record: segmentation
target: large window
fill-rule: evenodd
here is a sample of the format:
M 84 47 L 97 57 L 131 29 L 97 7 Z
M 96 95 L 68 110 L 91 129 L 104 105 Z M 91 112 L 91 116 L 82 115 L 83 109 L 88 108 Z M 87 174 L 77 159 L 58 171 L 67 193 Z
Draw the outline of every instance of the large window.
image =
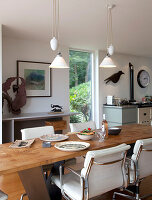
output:
M 92 119 L 92 53 L 88 52 L 78 51 L 74 50 L 70 50 L 69 53 L 70 74 L 70 108 L 71 112 L 77 112 L 81 113 L 79 115 L 71 116 L 70 121 L 73 122 L 83 122 L 88 121 Z

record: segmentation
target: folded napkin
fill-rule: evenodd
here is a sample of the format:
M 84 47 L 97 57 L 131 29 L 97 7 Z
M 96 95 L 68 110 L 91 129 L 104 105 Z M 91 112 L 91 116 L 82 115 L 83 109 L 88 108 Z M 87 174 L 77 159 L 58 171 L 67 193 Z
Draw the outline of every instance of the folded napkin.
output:
M 30 139 L 28 140 L 17 140 L 10 145 L 9 147 L 14 148 L 23 148 L 30 147 L 34 141 L 36 139 Z

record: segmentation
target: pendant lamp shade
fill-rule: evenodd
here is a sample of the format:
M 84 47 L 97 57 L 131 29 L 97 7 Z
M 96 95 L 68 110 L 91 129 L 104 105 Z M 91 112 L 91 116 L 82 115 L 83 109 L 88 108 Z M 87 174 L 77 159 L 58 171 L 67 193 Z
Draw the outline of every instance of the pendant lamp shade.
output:
M 61 54 L 62 53 L 58 53 L 58 54 L 53 61 L 49 67 L 52 68 L 69 68 L 67 64 Z
M 107 55 L 103 60 L 100 65 L 100 67 L 107 68 L 112 68 L 116 67 L 116 66 L 110 57 Z

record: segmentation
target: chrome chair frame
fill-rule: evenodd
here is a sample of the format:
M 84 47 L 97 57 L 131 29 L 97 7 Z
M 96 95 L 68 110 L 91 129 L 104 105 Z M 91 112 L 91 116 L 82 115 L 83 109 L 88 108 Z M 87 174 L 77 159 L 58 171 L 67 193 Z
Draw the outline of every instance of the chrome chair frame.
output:
M 91 158 L 87 171 L 85 180 L 80 174 L 79 175 L 76 171 L 69 167 L 64 167 L 67 169 L 71 172 L 78 176 L 79 176 L 81 185 L 81 187 L 83 190 L 83 198 L 82 198 L 83 200 L 87 199 L 88 200 L 89 198 L 89 190 L 88 179 L 91 169 L 91 168 L 93 164 L 100 165 L 109 165 L 122 161 L 121 169 L 122 168 L 123 168 L 125 164 L 126 154 L 127 156 L 127 152 L 126 150 L 124 157 L 121 159 L 110 162 L 103 163 L 95 162 L 93 157 L 92 160 Z M 59 169 L 60 175 L 60 182 L 61 192 L 64 198 L 68 200 L 72 200 L 68 196 L 64 191 L 63 186 L 63 179 L 62 175 L 63 177 L 62 170 L 63 172 L 62 167 L 63 167 L 61 164 Z M 124 173 L 122 169 L 123 177 L 124 177 Z M 123 186 L 124 184 L 124 179 L 123 180 Z
M 139 200 L 152 196 L 152 194 L 148 194 L 141 197 L 140 196 L 140 189 L 139 189 L 141 181 L 145 178 L 140 179 L 139 176 L 139 171 L 138 162 L 140 155 L 142 151 L 152 151 L 152 150 L 148 149 L 143 149 L 143 145 L 141 145 L 141 146 L 138 153 L 137 158 L 137 162 L 135 162 L 131 159 L 127 158 L 126 160 L 130 162 L 130 164 L 128 166 L 128 184 L 131 186 L 135 185 L 135 192 L 133 192 L 125 188 L 123 188 L 123 191 L 126 191 L 133 195 L 132 196 L 125 194 L 117 192 L 114 192 L 113 196 L 113 200 L 116 200 L 116 195 L 117 195 L 130 199 L 135 200 Z M 135 179 L 133 183 L 130 183 L 130 171 L 131 161 L 134 165 L 134 175 Z
M 24 197 L 28 195 L 25 193 L 23 195 L 22 193 L 20 200 L 23 200 Z

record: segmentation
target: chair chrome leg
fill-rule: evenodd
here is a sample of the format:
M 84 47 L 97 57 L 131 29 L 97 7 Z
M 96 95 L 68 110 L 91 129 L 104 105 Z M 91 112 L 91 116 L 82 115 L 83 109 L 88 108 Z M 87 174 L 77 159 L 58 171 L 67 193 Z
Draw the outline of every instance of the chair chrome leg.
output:
M 22 193 L 20 200 L 23 200 L 24 196 L 28 196 L 27 195 L 25 192 L 23 195 Z
M 116 200 L 116 195 L 118 195 L 132 200 L 135 200 L 136 198 L 132 196 L 127 195 L 122 193 L 116 192 L 114 192 L 112 200 Z
M 124 189 L 124 190 L 133 195 L 134 195 L 134 192 L 131 191 L 127 189 Z

